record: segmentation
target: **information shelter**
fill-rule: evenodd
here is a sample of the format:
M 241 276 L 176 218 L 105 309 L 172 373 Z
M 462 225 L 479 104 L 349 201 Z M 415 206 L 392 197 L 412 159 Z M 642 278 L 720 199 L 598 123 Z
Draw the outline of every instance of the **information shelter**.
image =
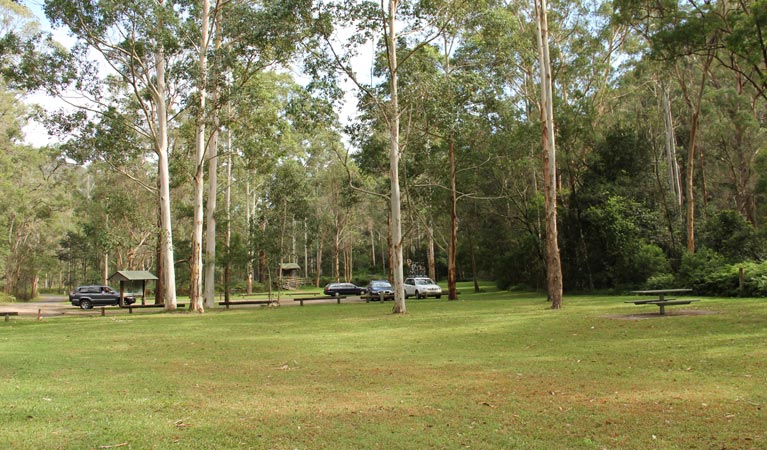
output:
M 134 293 L 141 296 L 141 306 L 145 305 L 146 289 L 146 282 L 159 280 L 156 276 L 147 271 L 133 271 L 125 270 L 123 271 L 118 271 L 111 275 L 108 279 L 110 282 L 119 281 L 120 287 L 120 307 L 124 306 L 124 299 L 126 291 Z

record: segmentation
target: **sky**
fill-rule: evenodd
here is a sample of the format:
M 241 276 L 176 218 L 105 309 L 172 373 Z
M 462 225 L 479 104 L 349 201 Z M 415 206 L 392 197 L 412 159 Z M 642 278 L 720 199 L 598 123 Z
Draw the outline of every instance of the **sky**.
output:
M 51 32 L 55 40 L 69 49 L 76 41 L 64 28 L 54 29 L 46 18 L 43 9 L 43 0 L 25 0 L 20 2 L 32 11 L 39 21 L 42 30 Z M 357 114 L 356 88 L 350 80 L 343 78 L 342 86 L 346 93 L 345 99 L 339 110 L 339 117 L 343 125 L 351 123 L 355 118 Z M 23 129 L 26 144 L 39 147 L 56 143 L 55 139 L 50 137 L 43 125 L 37 122 L 31 121 Z M 357 72 L 362 80 L 368 78 L 363 74 L 370 74 L 373 50 L 370 46 L 362 47 L 359 55 L 353 61 L 353 66 L 358 68 Z M 67 107 L 66 103 L 59 99 L 50 97 L 43 94 L 35 94 L 27 96 L 27 103 L 41 105 L 49 111 Z M 311 80 L 297 69 L 291 71 L 297 83 L 305 85 Z M 343 30 L 340 34 L 342 40 L 344 35 Z
M 74 44 L 74 39 L 61 29 L 56 30 L 51 27 L 43 12 L 43 0 L 28 0 L 20 2 L 25 6 L 30 9 L 37 18 L 40 23 L 41 29 L 45 31 L 51 32 L 55 40 L 68 48 Z M 25 138 L 24 143 L 35 147 L 39 147 L 55 143 L 54 139 L 49 136 L 47 131 L 43 125 L 38 122 L 31 121 L 22 129 Z M 37 93 L 26 96 L 26 103 L 40 105 L 50 111 L 58 109 L 67 106 L 64 102 L 59 99 L 48 96 L 42 93 Z

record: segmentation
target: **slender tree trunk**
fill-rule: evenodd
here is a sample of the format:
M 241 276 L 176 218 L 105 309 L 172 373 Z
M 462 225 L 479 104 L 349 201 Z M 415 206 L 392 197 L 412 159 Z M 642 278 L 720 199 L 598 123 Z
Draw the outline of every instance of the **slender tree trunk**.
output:
M 476 253 L 474 244 L 473 239 L 469 237 L 469 243 L 471 255 L 472 274 L 474 289 L 474 293 L 479 293 L 480 289 L 478 279 L 476 257 Z M 472 235 L 469 233 L 470 236 Z
M 230 260 L 231 238 L 231 197 L 232 175 L 232 148 L 231 150 L 232 141 L 231 130 L 227 130 L 227 160 L 226 183 L 225 197 L 226 219 L 225 250 L 226 258 L 224 272 L 224 282 L 225 302 L 229 304 L 230 296 L 230 288 L 231 266 Z
M 248 250 L 247 273 L 247 277 L 246 281 L 247 285 L 247 294 L 252 294 L 253 290 L 253 278 L 254 266 L 253 262 L 255 255 L 252 250 L 252 239 L 254 222 L 253 217 L 255 212 L 255 208 L 251 208 L 251 172 L 248 171 L 245 185 L 246 191 L 246 217 L 248 233 Z
M 371 261 L 371 267 L 375 268 L 376 264 L 376 259 L 375 238 L 374 231 L 372 223 L 371 223 L 368 230 L 370 235 Z
M 155 304 L 164 304 L 165 295 L 165 287 L 164 289 L 165 278 L 164 261 L 162 249 L 162 237 L 160 217 L 158 217 L 158 235 L 156 247 L 156 264 L 157 262 L 156 273 L 157 279 L 155 283 Z
M 436 281 L 437 278 L 436 269 L 435 242 L 434 241 L 433 230 L 430 223 L 427 230 L 427 255 L 428 275 L 431 279 Z
M 704 217 L 708 206 L 708 194 L 706 176 L 705 151 L 703 148 L 698 149 L 700 164 L 701 191 L 703 207 Z
M 217 231 L 217 224 L 215 215 L 217 207 L 217 196 L 218 184 L 217 180 L 218 162 L 218 143 L 220 136 L 220 119 L 218 106 L 220 98 L 220 82 L 214 82 L 211 87 L 211 98 L 214 108 L 210 145 L 210 157 L 208 161 L 208 169 L 209 181 L 206 211 L 206 244 L 205 267 L 205 306 L 211 308 L 215 306 L 216 241 Z M 222 44 L 221 15 L 221 7 L 220 3 L 216 9 L 215 24 L 215 50 L 217 54 Z
M 258 251 L 259 257 L 259 274 L 258 272 L 259 282 L 263 284 L 266 282 L 267 260 L 266 252 L 262 249 Z M 262 219 L 260 226 L 262 234 L 266 232 L 266 222 Z
M 392 227 L 392 222 L 391 215 L 390 212 L 387 216 L 387 248 L 386 262 L 384 265 L 384 273 L 386 273 L 388 268 L 387 279 L 391 281 L 393 278 L 393 256 L 394 248 L 393 250 Z
M 398 92 L 398 67 L 397 52 L 396 13 L 400 0 L 389 0 L 388 4 L 387 31 L 386 40 L 390 79 L 390 106 L 389 119 L 391 196 L 392 242 L 392 262 L 394 297 L 393 313 L 400 314 L 406 313 L 406 308 L 404 292 L 403 242 L 401 224 L 401 197 L 399 181 L 399 165 L 400 151 L 399 138 L 400 116 Z
M 335 216 L 334 223 L 335 227 L 334 240 L 334 248 L 333 275 L 335 282 L 340 282 L 340 262 L 339 264 L 340 256 L 340 232 L 339 218 Z
M 450 190 L 450 240 L 448 250 L 448 300 L 458 300 L 457 287 L 456 259 L 457 247 L 458 216 L 457 213 L 457 187 L 456 174 L 455 151 L 454 139 L 451 133 L 449 140 L 449 154 L 450 176 L 451 189 Z
M 686 178 L 687 226 L 687 249 L 690 254 L 695 254 L 695 200 L 694 185 L 695 161 L 699 124 L 700 126 L 700 116 L 702 105 L 702 99 L 708 79 L 708 71 L 714 57 L 713 51 L 709 51 L 702 69 L 701 79 L 698 88 L 697 94 L 694 101 L 689 95 L 686 85 L 682 76 L 677 72 L 678 80 L 686 101 L 692 112 L 688 153 L 687 157 Z
M 155 139 L 155 150 L 158 157 L 158 165 L 160 189 L 161 229 L 162 254 L 164 274 L 164 304 L 166 310 L 173 310 L 177 309 L 176 287 L 171 217 L 170 182 L 168 159 L 168 128 L 167 91 L 165 79 L 165 55 L 161 46 L 155 54 L 156 74 L 156 90 L 154 94 L 157 107 L 156 113 L 157 127 L 157 133 Z
M 32 277 L 32 284 L 31 288 L 30 299 L 34 299 L 38 296 L 39 290 L 39 275 L 35 273 Z
M 548 294 L 552 309 L 559 309 L 562 305 L 562 278 L 561 265 L 558 244 L 557 209 L 556 152 L 554 135 L 552 79 L 548 41 L 548 32 L 546 0 L 536 0 L 536 10 L 537 16 L 541 82 L 541 105 L 542 139 L 544 170 L 544 184 L 546 219 L 546 262 Z
M 206 206 L 206 238 L 205 242 L 206 246 L 205 259 L 205 281 L 204 288 L 205 304 L 208 308 L 212 308 L 215 304 L 215 287 L 216 283 L 215 276 L 216 267 L 215 263 L 216 255 L 216 231 L 217 223 L 215 215 L 217 206 L 217 185 L 218 151 L 217 151 L 219 132 L 215 124 L 211 133 L 210 148 L 210 158 L 208 162 L 208 169 L 209 179 L 208 194 Z
M 324 241 L 322 237 L 322 233 L 320 233 L 318 237 L 317 245 L 316 264 L 315 287 L 320 287 L 320 279 L 322 271 L 322 261 L 323 243 Z
M 108 253 L 104 253 L 103 270 L 103 285 L 108 285 L 109 269 L 109 255 Z
M 190 299 L 189 310 L 203 312 L 202 297 L 203 282 L 202 277 L 203 264 L 202 253 L 202 244 L 204 212 L 204 165 L 206 153 L 206 124 L 207 74 L 207 57 L 209 38 L 210 0 L 202 0 L 201 13 L 201 37 L 198 52 L 199 73 L 197 82 L 199 99 L 195 135 L 195 172 L 193 178 L 194 195 L 192 243 L 190 263 Z
M 308 243 L 308 226 L 305 218 L 303 222 L 304 234 L 304 246 L 303 244 L 304 250 L 303 252 L 304 256 L 304 278 L 306 282 L 308 282 L 309 276 L 309 266 Z
M 665 142 L 666 157 L 668 164 L 668 170 L 669 184 L 674 195 L 674 201 L 678 211 L 681 211 L 682 201 L 682 192 L 681 188 L 678 163 L 676 157 L 676 140 L 668 88 L 665 84 L 662 87 L 662 99 L 664 114 Z

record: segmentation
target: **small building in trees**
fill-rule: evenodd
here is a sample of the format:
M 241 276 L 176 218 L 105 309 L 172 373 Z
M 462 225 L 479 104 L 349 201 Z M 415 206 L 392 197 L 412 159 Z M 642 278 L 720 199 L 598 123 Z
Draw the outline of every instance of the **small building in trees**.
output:
M 279 270 L 278 277 L 280 281 L 280 284 L 283 289 L 297 289 L 302 285 L 303 281 L 300 275 L 301 273 L 301 267 L 296 263 L 281 263 L 279 266 Z

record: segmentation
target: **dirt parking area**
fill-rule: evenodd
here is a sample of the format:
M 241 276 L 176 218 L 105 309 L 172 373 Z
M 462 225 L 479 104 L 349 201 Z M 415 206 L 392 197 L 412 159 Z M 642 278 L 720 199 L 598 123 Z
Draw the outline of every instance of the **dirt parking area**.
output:
M 51 317 L 62 316 L 66 314 L 76 314 L 80 312 L 79 308 L 74 307 L 68 302 L 66 298 L 62 297 L 45 297 L 39 300 L 30 302 L 23 302 L 8 304 L 0 304 L 0 312 L 16 312 L 21 316 L 32 316 L 37 317 L 39 313 L 41 317 Z

